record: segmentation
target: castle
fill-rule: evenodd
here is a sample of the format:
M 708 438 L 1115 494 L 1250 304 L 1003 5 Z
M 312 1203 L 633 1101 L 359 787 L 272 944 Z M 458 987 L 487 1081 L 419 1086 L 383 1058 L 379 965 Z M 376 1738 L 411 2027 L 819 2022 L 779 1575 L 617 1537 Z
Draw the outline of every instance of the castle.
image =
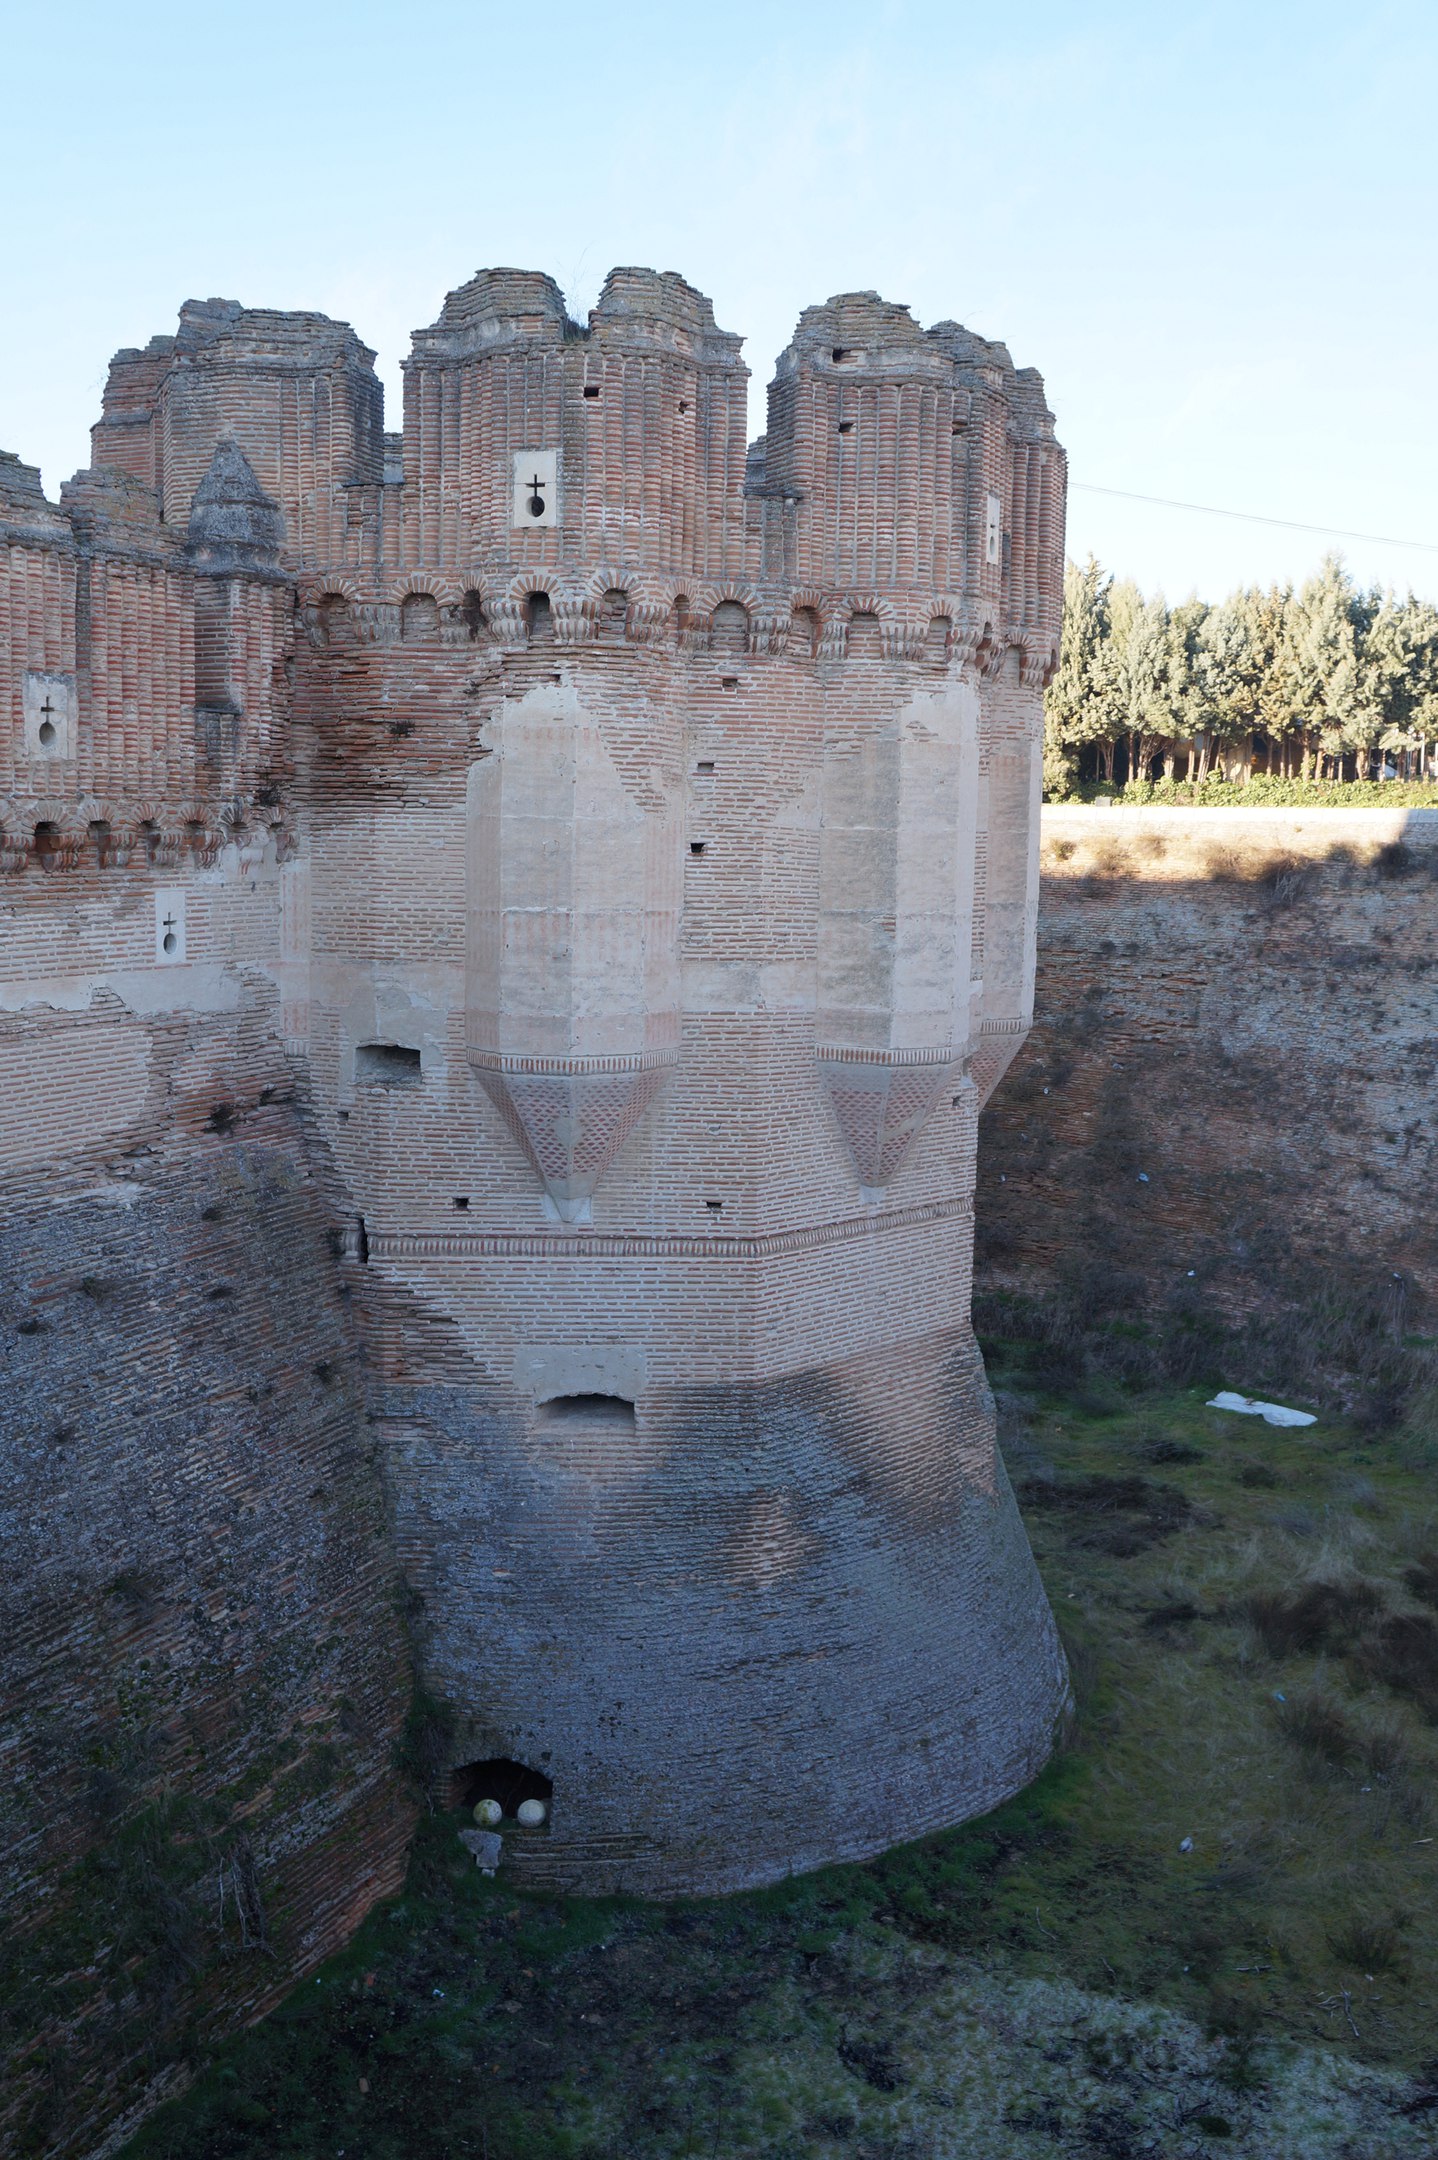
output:
M 0 681 L 9 723 L 0 741 L 0 1172 L 26 1225 L 5 1277 L 13 1549 L 30 1585 L 10 1624 L 36 1674 L 86 1700 L 101 1609 L 174 1710 L 153 1745 L 239 1774 L 244 1744 L 207 1704 L 259 1635 L 295 1732 L 318 1722 L 339 1762 L 331 1814 L 286 1849 L 316 1853 L 308 1957 L 393 1877 L 404 1825 L 381 1798 L 403 1659 L 380 1579 L 397 1556 L 427 1691 L 446 1707 L 455 1796 L 498 1763 L 547 1797 L 543 1828 L 506 1837 L 506 1868 L 564 1890 L 727 1891 L 918 1836 L 988 1808 L 1036 1773 L 1068 1697 L 1063 1659 L 1001 1465 L 969 1310 L 976 1116 L 1031 1019 L 1042 690 L 1059 645 L 1065 475 L 1039 378 L 994 343 L 857 292 L 805 311 L 770 389 L 767 434 L 748 446 L 741 343 L 678 275 L 618 269 L 583 327 L 547 276 L 494 269 L 452 292 L 406 362 L 403 434 L 386 434 L 372 353 L 326 317 L 189 302 L 176 332 L 114 358 L 88 470 L 48 503 L 31 468 L 0 460 Z M 334 1833 L 361 1788 L 373 1797 L 366 1892 Z M 335 1508 L 370 1460 L 385 1504 Z M 240 1552 L 213 1598 L 174 1585 Z M 350 1328 L 360 1340 L 343 1417 L 333 1381 Z

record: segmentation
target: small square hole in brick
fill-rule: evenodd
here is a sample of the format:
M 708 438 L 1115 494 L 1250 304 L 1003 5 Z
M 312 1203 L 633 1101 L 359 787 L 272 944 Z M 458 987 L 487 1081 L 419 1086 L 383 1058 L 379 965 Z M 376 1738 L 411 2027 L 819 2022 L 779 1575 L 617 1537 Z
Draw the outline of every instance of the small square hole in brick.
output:
M 706 845 L 705 841 L 691 841 L 689 845 L 690 856 L 699 857 L 705 853 Z
M 739 678 L 735 676 L 725 676 L 721 678 L 721 686 L 726 690 L 737 690 L 739 686 Z
M 701 774 L 712 774 L 715 770 L 715 760 L 699 760 L 696 767 L 697 772 Z
M 714 1213 L 722 1212 L 724 1204 L 723 1200 L 719 1198 L 707 1198 L 704 1203 L 707 1211 Z
M 597 400 L 600 394 L 599 386 L 595 385 L 585 385 L 583 389 L 583 397 L 586 399 Z
M 453 1196 L 452 1204 L 455 1209 L 461 1211 L 467 1211 L 470 1205 L 469 1195 Z
M 838 423 L 838 433 L 841 435 L 846 435 L 852 432 L 854 423 L 847 420 Z

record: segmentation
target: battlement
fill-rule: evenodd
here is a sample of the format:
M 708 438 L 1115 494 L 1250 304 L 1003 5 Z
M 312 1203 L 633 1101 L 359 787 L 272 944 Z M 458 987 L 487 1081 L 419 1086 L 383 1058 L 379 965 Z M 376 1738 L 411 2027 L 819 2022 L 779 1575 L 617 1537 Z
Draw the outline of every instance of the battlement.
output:
M 1039 376 L 952 321 L 927 329 L 873 291 L 843 294 L 804 310 L 769 391 L 767 433 L 749 446 L 742 340 L 717 326 L 710 301 L 674 272 L 615 268 L 584 325 L 572 321 L 553 278 L 517 269 L 484 270 L 452 292 L 405 362 L 405 429 L 387 437 L 373 354 L 348 325 L 317 313 L 246 308 L 232 299 L 187 300 L 174 333 L 116 353 L 93 440 L 94 464 L 47 504 L 34 471 L 8 456 L 0 466 L 0 518 L 10 539 L 9 686 L 13 739 L 0 745 L 0 861 L 19 868 L 35 858 L 37 828 L 70 835 L 45 857 L 54 866 L 85 850 L 75 831 L 137 822 L 170 833 L 244 833 L 290 757 L 283 731 L 296 633 L 310 649 L 375 653 L 422 636 L 473 654 L 521 650 L 541 636 L 568 650 L 601 640 L 668 655 L 780 659 L 818 669 L 864 656 L 1042 684 L 1056 661 L 1061 603 L 1064 464 Z M 225 796 L 213 797 L 216 713 L 247 754 L 222 760 Z M 23 700 L 67 714 L 42 745 Z

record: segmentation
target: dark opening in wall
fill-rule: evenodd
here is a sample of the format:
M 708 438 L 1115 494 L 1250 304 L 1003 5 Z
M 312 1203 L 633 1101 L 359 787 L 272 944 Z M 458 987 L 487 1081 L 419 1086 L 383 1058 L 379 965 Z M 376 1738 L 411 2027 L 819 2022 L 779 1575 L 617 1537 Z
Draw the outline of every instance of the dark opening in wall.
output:
M 835 347 L 832 351 L 832 361 L 837 365 L 852 363 L 855 357 L 854 350 L 849 348 Z
M 721 1213 L 724 1205 L 722 1198 L 707 1198 L 704 1203 L 707 1210 L 713 1213 Z
M 715 770 L 715 761 L 711 759 L 707 760 L 702 759 L 697 762 L 696 769 L 699 774 L 712 774 Z
M 634 1401 L 607 1394 L 580 1393 L 552 1398 L 537 1405 L 536 1418 L 539 1425 L 545 1427 L 584 1425 L 591 1426 L 602 1425 L 625 1431 L 633 1431 L 636 1422 Z
M 690 855 L 696 857 L 701 856 L 705 853 L 706 843 L 702 841 L 690 841 L 689 846 Z
M 470 1205 L 469 1195 L 453 1196 L 453 1207 L 460 1211 L 467 1211 Z
M 599 385 L 584 385 L 582 394 L 585 399 L 594 400 L 598 399 L 600 392 Z
M 486 621 L 482 597 L 478 591 L 471 589 L 465 592 L 461 605 L 461 617 L 471 641 L 477 641 L 486 627 Z
M 529 639 L 535 643 L 553 642 L 554 628 L 550 597 L 547 592 L 538 591 L 531 594 L 526 602 L 525 616 Z
M 395 1086 L 417 1086 L 422 1083 L 421 1054 L 417 1048 L 387 1043 L 371 1043 L 357 1047 L 355 1055 L 355 1081 L 368 1085 Z
M 838 423 L 838 433 L 841 435 L 846 435 L 852 432 L 854 424 L 852 420 L 845 420 Z
M 480 1801 L 491 1800 L 498 1803 L 506 1819 L 515 1820 L 521 1805 L 526 1802 L 541 1802 L 547 1810 L 553 1796 L 553 1781 L 543 1773 L 515 1760 L 502 1758 L 491 1758 L 457 1767 L 451 1775 L 451 1805 L 472 1809 Z

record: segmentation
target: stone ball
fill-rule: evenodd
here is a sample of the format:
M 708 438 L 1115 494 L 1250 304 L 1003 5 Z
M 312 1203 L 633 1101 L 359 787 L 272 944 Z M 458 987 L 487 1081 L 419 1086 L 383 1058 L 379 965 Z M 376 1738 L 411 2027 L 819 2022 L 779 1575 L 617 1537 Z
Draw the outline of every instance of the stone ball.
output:
M 547 1817 L 547 1808 L 544 1801 L 537 1799 L 527 1799 L 521 1802 L 517 1810 L 517 1820 L 523 1827 L 536 1827 L 544 1823 Z
M 500 1803 L 492 1798 L 483 1798 L 474 1805 L 473 1811 L 474 1821 L 484 1827 L 491 1828 L 501 1823 L 503 1810 Z

